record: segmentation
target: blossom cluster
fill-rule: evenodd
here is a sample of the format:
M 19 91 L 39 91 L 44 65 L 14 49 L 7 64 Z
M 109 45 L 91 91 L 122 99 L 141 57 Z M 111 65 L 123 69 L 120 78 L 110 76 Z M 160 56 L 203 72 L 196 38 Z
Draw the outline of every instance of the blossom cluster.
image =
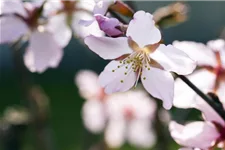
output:
M 94 133 L 104 133 L 104 137 L 107 144 L 113 148 L 121 146 L 126 140 L 133 145 L 144 148 L 154 146 L 156 138 L 153 127 L 153 123 L 155 116 L 156 104 L 153 98 L 161 100 L 164 108 L 168 110 L 173 106 L 180 108 L 192 108 L 197 109 L 202 112 L 203 121 L 192 122 L 184 125 L 171 121 L 169 125 L 170 132 L 175 141 L 186 149 L 208 149 L 218 147 L 224 147 L 225 135 L 225 121 L 201 98 L 187 85 L 181 79 L 175 79 L 173 74 L 184 75 L 203 92 L 213 92 L 217 95 L 223 110 L 225 106 L 225 41 L 221 39 L 210 41 L 206 45 L 199 43 L 188 41 L 175 41 L 171 44 L 167 45 L 163 43 L 163 38 L 159 27 L 156 23 L 153 15 L 142 10 L 134 12 L 122 1 L 112 0 L 82 0 L 78 1 L 72 0 L 66 1 L 58 0 L 54 0 L 27 2 L 23 2 L 19 0 L 6 0 L 2 2 L 0 14 L 1 36 L 0 43 L 20 42 L 29 41 L 24 56 L 24 62 L 27 68 L 32 72 L 37 72 L 42 73 L 48 68 L 56 68 L 59 64 L 63 56 L 63 49 L 69 44 L 72 34 L 81 39 L 88 48 L 102 58 L 110 61 L 98 77 L 95 73 L 88 71 L 81 71 L 76 77 L 75 82 L 79 89 L 80 95 L 86 100 L 82 109 L 82 115 L 84 124 L 88 130 Z M 127 24 L 115 17 L 112 17 L 115 12 L 125 16 L 132 17 Z M 144 87 L 142 88 L 138 85 L 139 79 Z

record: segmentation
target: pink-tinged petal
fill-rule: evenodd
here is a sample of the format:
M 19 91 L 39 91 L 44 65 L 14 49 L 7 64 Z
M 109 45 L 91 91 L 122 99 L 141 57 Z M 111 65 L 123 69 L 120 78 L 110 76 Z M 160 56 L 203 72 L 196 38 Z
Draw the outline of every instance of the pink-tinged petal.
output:
M 217 65 L 215 56 L 212 50 L 203 44 L 202 43 L 198 43 L 189 41 L 174 41 L 172 45 L 179 49 L 185 52 L 189 57 L 197 62 L 197 65 L 201 65 L 200 66 L 204 65 L 215 66 Z
M 28 32 L 29 30 L 27 25 L 19 18 L 15 16 L 2 16 L 0 19 L 0 44 L 5 43 L 13 42 L 17 40 L 22 36 Z
M 152 58 L 160 64 L 165 70 L 175 72 L 182 75 L 186 75 L 192 73 L 196 67 L 196 62 L 191 59 L 187 54 L 171 45 L 169 45 L 165 46 L 164 44 L 160 44 L 160 46 L 149 56 Z
M 212 146 L 213 142 L 220 136 L 215 126 L 212 124 L 208 122 L 206 122 L 196 121 L 183 126 L 175 122 L 171 122 L 169 126 L 171 135 L 175 141 L 179 144 L 183 146 L 195 148 L 206 149 Z
M 152 96 L 162 100 L 163 102 L 163 107 L 166 109 L 170 109 L 172 106 L 174 94 L 174 79 L 172 75 L 168 72 L 152 67 L 151 67 L 149 71 L 148 68 L 143 67 L 143 69 L 141 79 L 142 83 L 144 87 Z
M 86 11 L 92 12 L 94 8 L 96 3 L 95 0 L 79 0 L 78 2 L 77 0 L 76 7 L 76 8 L 81 9 L 88 10 Z
M 175 88 L 173 105 L 176 107 L 181 108 L 191 108 L 195 105 L 196 101 L 196 99 L 198 96 L 188 85 L 181 80 L 180 79 L 176 79 L 175 84 Z M 203 69 L 195 71 L 193 74 L 192 74 L 186 77 L 192 82 L 192 83 L 200 89 L 207 92 L 213 91 L 212 90 L 216 77 L 215 74 Z
M 65 13 L 61 13 L 61 14 L 53 16 L 49 18 L 48 23 L 46 26 L 47 30 L 52 33 L 55 39 L 58 44 L 59 45 L 63 48 L 67 46 L 71 39 L 72 35 L 72 31 L 69 27 L 66 22 L 67 22 L 67 17 Z
M 202 112 L 203 114 L 204 119 L 207 121 L 216 122 L 223 126 L 225 126 L 225 121 L 219 116 L 217 112 L 215 112 L 215 110 L 202 99 L 199 96 L 196 101 L 195 108 L 196 108 Z
M 220 52 L 225 51 L 225 40 L 223 39 L 218 39 L 216 40 L 212 40 L 208 42 L 207 41 L 207 46 L 214 51 L 219 51 Z
M 124 92 L 128 90 L 132 87 L 133 87 L 136 80 L 136 74 L 132 71 L 131 66 L 132 68 L 131 63 L 127 68 L 119 62 L 121 61 L 111 61 L 105 68 L 99 77 L 99 83 L 103 88 L 104 86 L 105 91 L 107 94 L 111 94 L 117 92 Z
M 102 89 L 98 83 L 98 78 L 97 74 L 92 71 L 87 70 L 83 70 L 79 72 L 78 72 L 75 78 L 75 82 L 78 87 L 79 91 L 79 92 L 83 98 L 87 99 L 94 98 L 99 98 L 100 95 L 102 91 Z
M 132 49 L 129 47 L 128 43 L 128 39 L 125 37 L 112 38 L 106 37 L 100 37 L 92 36 L 93 35 L 86 37 L 84 41 L 85 43 L 90 49 L 91 50 L 97 54 L 101 57 L 105 59 L 114 59 L 119 57 L 125 54 L 129 54 L 132 53 Z
M 32 72 L 36 72 L 40 73 L 44 72 L 47 68 L 56 68 L 60 62 L 62 58 L 63 54 L 63 50 L 58 44 L 51 33 L 47 32 L 40 32 L 36 31 L 31 34 L 29 45 L 26 52 L 24 56 L 24 60 L 25 64 L 30 71 Z
M 123 34 L 124 33 L 115 27 L 117 27 L 121 24 L 120 23 L 118 19 L 114 18 L 109 18 L 102 15 L 98 15 L 100 14 L 96 15 L 95 16 L 96 20 L 98 23 L 101 30 L 105 32 L 108 36 L 118 36 Z
M 77 12 L 73 14 L 72 22 L 71 26 L 73 30 L 73 31 L 76 35 L 77 37 L 81 38 L 85 38 L 85 37 L 90 35 L 99 36 L 103 36 L 104 34 L 105 33 L 101 31 L 97 22 L 92 20 L 94 20 L 94 17 L 87 12 L 81 11 L 77 11 Z M 93 21 L 90 25 L 86 26 L 81 25 L 82 21 L 86 21 L 84 20 L 89 21 Z
M 128 141 L 133 145 L 140 148 L 149 148 L 153 146 L 155 144 L 156 140 L 155 134 L 152 128 L 151 129 L 151 124 L 150 120 L 146 119 L 144 120 L 133 120 L 129 122 L 128 127 L 127 135 L 128 137 Z
M 28 15 L 25 9 L 24 10 L 23 2 L 20 0 L 4 0 L 0 2 L 0 15 L 5 14 L 16 14 L 20 15 L 24 17 L 27 17 Z
M 153 19 L 153 16 L 149 13 L 147 13 L 143 11 L 139 11 L 135 13 L 134 16 L 133 20 L 130 21 L 127 31 L 126 35 L 129 37 L 129 36 L 140 46 L 138 47 L 143 47 L 147 45 L 152 44 L 158 43 L 161 39 L 161 34 L 159 30 L 155 25 L 155 23 Z
M 116 148 L 121 147 L 125 140 L 126 128 L 126 124 L 125 120 L 121 119 L 122 120 L 112 120 L 112 118 L 109 122 L 107 127 L 105 131 L 105 140 L 107 144 L 110 148 Z
M 110 5 L 112 5 L 114 2 L 114 0 L 98 0 L 98 2 L 97 0 L 94 8 L 93 13 L 94 14 L 98 14 L 105 15 Z
M 217 94 L 225 109 L 225 91 L 224 93 L 225 89 L 225 81 L 221 81 L 220 84 L 219 88 L 218 89 L 216 94 Z
M 102 132 L 105 127 L 106 123 L 106 118 L 104 110 L 104 106 L 101 102 L 100 100 L 92 99 L 88 100 L 87 100 L 83 106 L 82 111 L 82 118 L 84 122 L 85 127 L 90 131 L 94 133 L 98 133 Z
M 95 19 L 91 20 L 80 20 L 79 23 L 81 25 L 87 27 L 91 25 L 93 22 L 94 24 Z
M 44 6 L 43 13 L 44 16 L 46 17 L 50 17 L 56 14 L 56 12 L 62 9 L 63 9 L 63 2 L 62 4 L 61 0 L 53 0 L 55 1 L 51 0 L 47 0 Z

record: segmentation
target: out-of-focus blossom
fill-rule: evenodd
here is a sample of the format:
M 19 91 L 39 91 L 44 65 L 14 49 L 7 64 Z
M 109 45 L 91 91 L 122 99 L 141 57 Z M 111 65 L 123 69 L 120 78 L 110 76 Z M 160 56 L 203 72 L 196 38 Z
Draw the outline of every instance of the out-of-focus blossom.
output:
M 105 15 L 110 5 L 111 5 L 117 1 L 115 0 L 95 0 L 95 5 L 93 11 L 94 16 L 96 14 L 98 14 Z
M 108 124 L 106 128 L 105 135 L 105 139 L 109 146 L 113 148 L 119 147 L 123 144 L 126 139 L 133 145 L 140 147 L 145 148 L 151 147 L 155 142 L 155 136 L 153 131 L 151 127 L 152 125 L 151 119 L 153 121 L 154 114 L 156 107 L 155 103 L 147 96 L 145 92 L 137 90 L 133 91 L 122 93 L 118 93 L 110 95 L 107 99 L 106 104 L 106 109 L 108 116 Z
M 209 122 L 198 121 L 183 125 L 182 125 L 175 122 L 171 122 L 170 125 L 171 136 L 174 138 L 177 143 L 183 146 L 193 148 L 207 149 L 214 145 L 215 139 L 219 138 L 219 133 L 214 125 L 211 123 Z
M 123 93 L 118 93 L 110 95 L 106 95 L 101 87 L 97 84 L 97 74 L 90 71 L 82 71 L 77 74 L 75 81 L 79 89 L 81 96 L 86 99 L 86 101 L 82 109 L 82 115 L 84 123 L 88 130 L 94 133 L 99 133 L 105 131 L 105 140 L 108 145 L 113 148 L 122 146 L 126 139 L 135 146 L 142 147 L 150 147 L 154 144 L 155 140 L 155 135 L 151 128 L 152 121 L 153 119 L 156 106 L 155 104 L 145 92 L 140 90 L 131 91 Z
M 225 101 L 225 45 L 225 41 L 221 39 L 217 40 L 207 42 L 207 46 L 201 43 L 190 42 L 186 41 L 180 42 L 176 41 L 172 44 L 176 47 L 182 50 L 186 53 L 197 62 L 199 69 L 193 73 L 194 74 L 188 76 L 188 79 L 193 83 L 200 89 L 206 92 L 212 91 L 216 93 L 220 99 L 221 101 Z M 177 79 L 175 83 L 175 93 L 174 106 L 181 108 L 186 108 L 193 107 L 194 104 L 197 96 L 195 92 L 189 87 L 179 79 Z
M 120 25 L 120 23 L 118 19 L 114 18 L 109 18 L 102 15 L 98 15 L 100 14 L 96 15 L 95 16 L 96 20 L 98 23 L 101 30 L 105 32 L 108 36 L 113 36 L 111 37 L 119 36 L 123 34 L 123 32 L 119 29 L 118 28 Z
M 94 35 L 99 36 L 103 35 L 103 32 L 99 29 L 98 24 L 97 22 L 93 22 L 88 26 L 83 26 L 79 24 L 80 20 L 91 20 L 95 19 L 93 15 L 92 14 L 93 9 L 94 9 L 96 4 L 95 0 L 79 0 L 81 1 L 73 0 L 68 0 L 70 1 L 62 0 L 48 0 L 45 5 L 44 10 L 44 15 L 49 18 L 49 29 L 56 29 L 63 34 L 67 34 L 67 35 L 70 40 L 73 31 L 74 34 L 78 37 L 83 38 L 91 34 Z M 57 38 L 62 39 L 60 36 Z
M 59 36 L 57 31 L 53 30 L 48 30 L 46 26 L 40 19 L 40 11 L 43 3 L 24 3 L 19 0 L 6 0 L 1 2 L 1 11 L 0 24 L 1 28 L 0 29 L 1 33 L 0 44 L 5 43 L 14 42 L 23 36 L 29 36 L 29 44 L 24 56 L 24 60 L 25 64 L 31 72 L 38 72 L 40 73 L 45 71 L 49 67 L 53 68 L 57 67 L 63 55 L 63 48 L 69 43 L 67 42 L 62 43 L 60 39 L 54 38 Z M 63 36 L 60 37 L 64 40 Z
M 192 122 L 186 125 L 181 125 L 175 122 L 171 122 L 170 125 L 170 129 L 171 135 L 177 143 L 181 145 L 186 147 L 193 148 L 208 149 L 212 147 L 219 147 L 222 145 L 219 143 L 223 143 L 225 140 L 225 122 L 208 104 L 200 98 L 198 98 L 195 104 L 195 108 L 199 109 L 203 114 L 203 117 L 205 121 L 200 121 Z
M 175 48 L 171 45 L 165 45 L 159 43 L 161 39 L 161 34 L 158 28 L 156 28 L 155 23 L 152 15 L 143 11 L 139 11 L 135 13 L 134 18 L 129 24 L 126 35 L 128 36 L 126 37 L 111 38 L 107 37 L 97 37 L 92 35 L 85 38 L 85 42 L 91 50 L 98 54 L 101 57 L 105 59 L 116 59 L 109 63 L 99 77 L 99 82 L 102 87 L 104 87 L 106 93 L 123 92 L 128 90 L 138 83 L 139 77 L 141 78 L 144 88 L 153 96 L 162 100 L 163 100 L 163 105 L 166 109 L 170 109 L 172 105 L 174 90 L 174 80 L 172 76 L 169 71 L 175 72 L 179 74 L 183 74 L 185 75 L 191 73 L 195 68 L 195 62 L 190 59 L 185 53 L 180 50 Z

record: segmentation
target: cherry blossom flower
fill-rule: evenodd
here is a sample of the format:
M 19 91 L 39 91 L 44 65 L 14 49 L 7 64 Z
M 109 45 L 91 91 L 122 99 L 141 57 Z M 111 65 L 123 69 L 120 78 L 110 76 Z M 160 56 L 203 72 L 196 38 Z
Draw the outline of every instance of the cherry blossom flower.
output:
M 206 92 L 210 91 L 215 92 L 222 101 L 225 101 L 225 45 L 225 41 L 221 39 L 217 39 L 219 40 L 210 41 L 205 45 L 201 43 L 198 43 L 186 41 L 180 42 L 176 41 L 172 44 L 176 47 L 182 50 L 186 53 L 197 62 L 199 69 L 193 73 L 194 74 L 188 76 L 188 79 L 193 83 L 200 89 Z M 174 106 L 181 108 L 187 108 L 192 107 L 195 102 L 197 96 L 195 92 L 189 87 L 179 79 L 177 79 L 175 83 L 175 93 Z
M 29 38 L 29 44 L 24 56 L 24 62 L 28 69 L 32 72 L 40 72 L 38 73 L 44 72 L 48 67 L 53 68 L 57 67 L 63 55 L 63 48 L 68 44 L 68 40 L 63 42 L 55 37 L 62 35 L 54 30 L 48 30 L 46 26 L 39 18 L 40 15 L 39 12 L 42 3 L 38 2 L 39 3 L 24 3 L 19 0 L 6 0 L 1 3 L 1 12 L 0 23 L 1 27 L 0 29 L 1 33 L 0 44 L 5 43 L 14 42 L 23 36 Z M 60 38 L 64 39 L 63 36 Z
M 125 141 L 127 139 L 129 143 L 135 146 L 143 148 L 148 148 L 152 146 L 155 142 L 155 136 L 154 132 L 152 128 L 152 121 L 154 117 L 154 113 L 156 109 L 155 103 L 149 98 L 145 92 L 136 90 L 134 91 L 130 91 L 123 93 L 116 93 L 109 96 L 106 102 L 106 109 L 108 116 L 108 123 L 105 130 L 105 139 L 110 148 L 115 148 L 120 147 Z
M 197 121 L 189 123 L 185 125 L 182 125 L 175 122 L 174 121 L 170 123 L 170 129 L 171 135 L 177 143 L 183 146 L 190 148 L 209 149 L 213 147 L 215 148 L 217 147 L 221 147 L 225 148 L 223 144 L 225 140 L 225 122 L 208 104 L 199 97 L 196 101 L 195 106 L 195 107 L 203 113 L 203 117 L 205 121 Z
M 188 57 L 185 53 L 171 45 L 160 44 L 161 36 L 159 29 L 155 25 L 152 15 L 143 11 L 139 11 L 134 14 L 133 20 L 129 23 L 126 35 L 127 37 L 110 38 L 108 37 L 97 37 L 92 35 L 85 38 L 85 43 L 92 51 L 96 53 L 101 57 L 105 59 L 116 59 L 109 63 L 99 77 L 99 82 L 102 87 L 104 87 L 106 93 L 123 92 L 128 90 L 138 83 L 139 76 L 141 79 L 144 87 L 151 95 L 155 97 L 163 100 L 163 105 L 166 109 L 170 109 L 172 107 L 172 103 L 174 91 L 174 80 L 172 76 L 169 71 L 172 71 L 182 75 L 190 74 L 194 70 L 195 66 L 195 62 Z
M 72 31 L 78 37 L 83 38 L 91 34 L 94 35 L 99 36 L 103 35 L 103 32 L 99 29 L 97 21 L 92 23 L 88 25 L 90 26 L 83 26 L 79 24 L 80 20 L 93 20 L 95 19 L 93 15 L 92 16 L 92 12 L 94 9 L 98 10 L 97 7 L 95 0 L 79 0 L 81 1 L 71 0 L 68 1 L 64 0 L 57 0 L 51 1 L 53 0 L 48 0 L 45 5 L 44 10 L 44 15 L 49 18 L 49 28 L 55 29 L 55 28 L 60 32 L 66 34 L 67 32 L 67 36 L 70 37 L 72 36 Z M 61 40 L 61 37 L 57 37 L 60 38 Z M 101 8 L 104 9 L 106 8 Z
M 85 127 L 90 131 L 94 133 L 99 133 L 104 131 L 105 136 L 105 140 L 109 147 L 116 148 L 122 146 L 126 139 L 134 146 L 143 147 L 151 147 L 155 142 L 155 136 L 153 131 L 151 127 L 152 126 L 152 122 L 156 108 L 155 104 L 145 92 L 141 90 L 131 91 L 123 93 L 118 93 L 110 95 L 106 95 L 103 90 L 98 84 L 97 80 L 98 76 L 94 73 L 90 71 L 81 71 L 76 75 L 75 81 L 79 89 L 81 96 L 86 99 L 82 109 L 82 116 L 84 123 Z

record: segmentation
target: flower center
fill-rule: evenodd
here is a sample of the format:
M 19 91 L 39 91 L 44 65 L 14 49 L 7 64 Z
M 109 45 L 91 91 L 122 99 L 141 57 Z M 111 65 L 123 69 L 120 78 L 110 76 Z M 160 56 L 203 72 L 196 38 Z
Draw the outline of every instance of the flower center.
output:
M 117 68 L 112 70 L 112 72 L 116 72 L 118 68 L 119 70 L 120 69 L 124 67 L 125 69 L 125 71 L 123 72 L 125 76 L 132 72 L 135 72 L 137 75 L 136 83 L 135 85 L 136 87 L 139 78 L 142 73 L 142 70 L 143 66 L 149 70 L 150 70 L 150 62 L 151 62 L 150 58 L 146 52 L 144 51 L 136 51 L 134 52 L 130 55 L 125 58 L 126 59 L 120 60 L 120 64 L 117 67 Z M 124 83 L 124 80 L 122 80 L 119 82 Z M 146 78 L 144 77 L 143 79 L 145 80 Z

